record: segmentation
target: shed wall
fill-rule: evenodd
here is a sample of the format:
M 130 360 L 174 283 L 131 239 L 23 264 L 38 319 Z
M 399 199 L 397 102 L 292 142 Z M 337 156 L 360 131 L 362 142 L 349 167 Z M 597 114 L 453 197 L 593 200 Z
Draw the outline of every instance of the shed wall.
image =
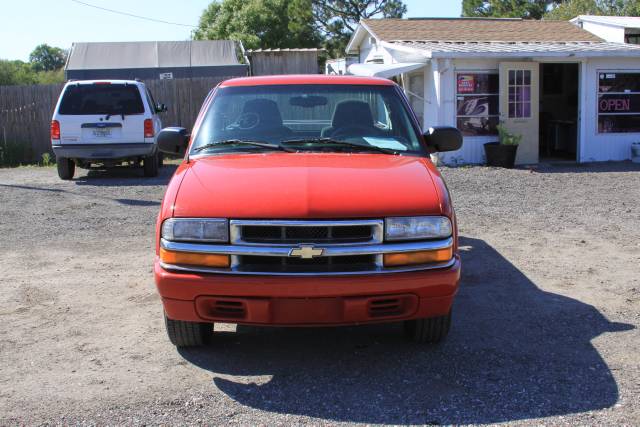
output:
M 318 74 L 319 72 L 317 51 L 286 51 L 255 51 L 250 53 L 250 58 L 252 74 L 256 76 L 267 75 L 294 74 Z

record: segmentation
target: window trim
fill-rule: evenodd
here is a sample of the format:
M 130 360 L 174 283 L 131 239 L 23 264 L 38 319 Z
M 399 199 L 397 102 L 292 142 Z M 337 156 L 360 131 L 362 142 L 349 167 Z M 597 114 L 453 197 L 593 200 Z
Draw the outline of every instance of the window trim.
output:
M 497 117 L 500 121 L 500 89 L 498 84 L 498 93 L 466 94 L 458 94 L 457 88 L 458 74 L 495 74 L 500 78 L 499 69 L 490 68 L 486 69 L 454 69 L 453 89 L 454 99 L 454 127 L 458 128 L 457 126 L 458 122 L 458 118 L 466 118 L 483 117 L 485 116 L 458 115 L 457 100 L 457 96 L 498 96 L 498 114 L 493 114 L 485 117 Z M 499 134 L 496 132 L 495 134 L 477 135 L 463 135 L 463 138 L 489 138 L 494 139 Z
M 600 131 L 600 116 L 636 116 L 640 117 L 640 112 L 636 113 L 622 113 L 618 112 L 608 113 L 600 113 L 599 108 L 599 103 L 600 95 L 604 94 L 613 95 L 640 95 L 640 91 L 628 92 L 600 92 L 600 74 L 614 73 L 617 74 L 637 74 L 640 79 L 640 68 L 636 69 L 597 69 L 595 76 L 595 119 L 596 135 L 600 136 L 615 135 L 621 135 L 640 134 L 640 130 L 636 131 L 621 132 L 621 131 L 604 132 Z

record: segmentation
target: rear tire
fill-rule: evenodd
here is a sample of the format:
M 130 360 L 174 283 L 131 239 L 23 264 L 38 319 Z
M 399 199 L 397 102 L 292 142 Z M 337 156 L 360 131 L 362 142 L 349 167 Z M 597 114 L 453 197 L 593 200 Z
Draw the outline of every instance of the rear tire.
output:
M 170 342 L 177 347 L 185 347 L 200 346 L 208 344 L 211 340 L 213 333 L 213 325 L 210 323 L 206 323 L 183 321 L 170 319 L 165 315 L 165 325 Z
M 163 167 L 164 156 L 162 152 L 158 153 L 158 167 L 159 169 Z
M 145 177 L 156 177 L 158 174 L 158 165 L 159 167 L 158 153 L 155 153 L 154 155 L 144 158 L 143 162 L 144 174 Z
M 75 173 L 75 162 L 72 160 L 67 158 L 57 157 L 56 160 L 57 170 L 59 177 L 63 180 L 72 180 Z
M 452 317 L 451 310 L 447 315 L 443 316 L 410 320 L 404 322 L 404 328 L 405 334 L 409 340 L 418 343 L 437 343 L 443 340 L 447 335 L 449 331 Z

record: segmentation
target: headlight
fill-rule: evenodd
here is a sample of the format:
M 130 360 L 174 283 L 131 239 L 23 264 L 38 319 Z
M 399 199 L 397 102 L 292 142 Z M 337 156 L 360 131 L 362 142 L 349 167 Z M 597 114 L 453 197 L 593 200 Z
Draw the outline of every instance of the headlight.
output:
M 229 242 L 229 228 L 227 219 L 198 219 L 176 218 L 172 218 L 164 221 L 162 228 L 162 238 L 171 241 L 217 242 Z
M 423 216 L 419 217 L 394 217 L 385 219 L 385 239 L 390 241 L 399 240 L 408 240 L 429 239 L 446 238 L 452 236 L 452 227 L 451 222 L 447 217 L 439 216 Z

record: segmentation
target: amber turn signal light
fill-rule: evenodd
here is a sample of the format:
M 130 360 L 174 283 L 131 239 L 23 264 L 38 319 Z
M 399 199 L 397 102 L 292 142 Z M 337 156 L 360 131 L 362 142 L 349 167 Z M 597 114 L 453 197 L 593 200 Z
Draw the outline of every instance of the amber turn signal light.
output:
M 223 268 L 228 268 L 230 265 L 230 258 L 228 255 L 195 253 L 189 252 L 175 252 L 166 250 L 162 248 L 160 250 L 160 258 L 162 262 L 169 264 L 177 264 L 192 265 L 212 267 Z
M 384 254 L 384 267 L 391 267 L 409 265 L 424 264 L 449 261 L 453 257 L 452 248 L 445 248 L 445 249 L 422 251 L 399 253 L 394 253 Z

